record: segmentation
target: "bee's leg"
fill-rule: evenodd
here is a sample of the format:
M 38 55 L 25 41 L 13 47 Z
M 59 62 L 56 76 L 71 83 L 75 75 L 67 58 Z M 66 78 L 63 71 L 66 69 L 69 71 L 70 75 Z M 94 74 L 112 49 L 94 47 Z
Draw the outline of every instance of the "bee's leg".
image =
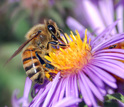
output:
M 53 73 L 49 71 L 50 69 L 53 70 L 56 68 L 52 65 L 48 63 L 46 63 L 45 68 L 45 72 L 46 70 L 45 74 L 46 78 L 50 81 L 54 80 L 53 79 L 52 75 L 50 74 Z
M 51 39 L 54 39 L 55 41 L 59 41 L 60 40 L 63 44 L 66 44 L 64 40 L 61 38 L 59 34 L 57 34 L 58 38 L 54 37 L 56 36 L 52 34 L 51 37 Z M 59 40 L 58 40 L 58 39 L 59 39 Z
M 63 29 L 59 29 L 59 31 L 63 34 L 67 44 L 68 44 L 68 42 L 67 38 L 62 30 Z M 63 41 L 60 36 L 59 35 L 59 39 L 62 41 Z
M 60 36 L 59 36 L 58 38 L 63 44 L 67 44 L 67 40 L 66 43 L 65 42 Z
M 38 55 L 38 52 L 35 52 L 36 55 L 41 64 L 46 68 L 51 69 L 55 69 L 53 68 L 55 67 L 50 64 L 48 64 L 50 63 L 42 58 L 40 58 L 42 57 Z
M 45 70 L 45 77 L 50 81 L 52 81 L 52 77 L 49 71 L 50 69 L 53 70 L 54 70 L 55 67 L 54 66 L 49 63 L 51 62 L 47 62 L 49 61 L 43 59 L 42 57 L 38 55 L 38 52 L 35 52 L 36 55 L 41 64 L 42 64 L 43 68 L 41 68 Z
M 46 63 L 45 67 L 49 69 L 54 69 L 54 66 L 48 63 Z
M 68 45 L 63 44 L 59 44 L 59 42 L 55 41 L 50 41 L 52 42 L 48 42 L 47 47 L 48 50 L 49 48 L 49 46 L 50 44 L 54 46 L 66 47 Z
M 47 48 L 48 50 L 50 45 L 50 44 L 54 46 L 57 46 L 58 44 L 58 42 L 54 41 L 50 41 L 49 43 L 48 41 Z
M 35 52 L 36 56 L 42 65 L 46 63 L 45 62 L 39 55 L 37 51 Z

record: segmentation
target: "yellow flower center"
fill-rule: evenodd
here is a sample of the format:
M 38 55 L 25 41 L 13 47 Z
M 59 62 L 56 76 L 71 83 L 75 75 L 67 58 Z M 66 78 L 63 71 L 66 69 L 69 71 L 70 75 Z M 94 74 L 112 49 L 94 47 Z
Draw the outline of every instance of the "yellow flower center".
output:
M 82 41 L 78 32 L 79 31 L 76 31 L 76 35 L 72 34 L 74 33 L 72 31 L 70 37 L 66 34 L 65 34 L 69 42 L 68 45 L 70 46 L 68 46 L 64 49 L 60 48 L 57 50 L 55 50 L 49 53 L 49 56 L 45 56 L 46 59 L 51 62 L 51 64 L 57 69 L 51 70 L 49 72 L 57 74 L 59 72 L 61 72 L 61 76 L 64 77 L 68 75 L 69 74 L 74 74 L 79 72 L 85 65 L 89 62 L 92 57 L 91 53 L 90 40 L 88 42 L 87 37 L 87 29 L 85 32 L 85 36 L 83 41 Z M 64 37 L 63 40 L 65 41 Z

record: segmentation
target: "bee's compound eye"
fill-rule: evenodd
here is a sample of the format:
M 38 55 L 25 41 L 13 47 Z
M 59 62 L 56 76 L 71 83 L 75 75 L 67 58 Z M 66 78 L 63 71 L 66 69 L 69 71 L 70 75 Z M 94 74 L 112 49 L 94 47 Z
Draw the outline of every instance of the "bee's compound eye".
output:
M 50 25 L 49 26 L 48 24 L 48 29 L 49 31 L 54 33 L 55 35 L 56 31 L 55 29 L 54 26 Z

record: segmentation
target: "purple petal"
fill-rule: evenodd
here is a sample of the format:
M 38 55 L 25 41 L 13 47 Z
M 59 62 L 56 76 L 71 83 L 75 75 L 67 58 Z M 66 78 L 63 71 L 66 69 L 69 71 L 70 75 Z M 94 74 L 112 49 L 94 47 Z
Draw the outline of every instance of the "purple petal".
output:
M 113 23 L 114 21 L 114 12 L 113 1 L 111 0 L 100 0 L 99 3 L 99 7 L 101 11 L 101 13 L 105 22 L 105 26 L 106 24 L 107 26 Z M 113 33 L 114 33 L 117 31 L 114 29 Z M 107 13 L 107 17 L 106 19 L 106 15 Z
M 95 56 L 93 57 L 97 59 L 104 58 L 102 59 L 107 58 L 115 59 L 124 60 L 124 54 L 118 53 L 98 53 L 100 54 L 96 54 L 92 55 Z
M 69 16 L 66 21 L 67 24 L 72 31 L 78 30 L 79 32 L 82 31 L 80 32 L 85 32 L 85 29 L 87 29 L 78 22 L 78 21 L 73 18 Z
M 122 69 L 124 69 L 124 63 L 120 61 L 115 60 L 116 58 L 116 56 L 114 60 L 112 59 L 104 59 L 103 57 L 97 58 L 98 57 L 94 58 L 98 61 L 102 62 L 106 62 L 110 63 L 114 65 L 116 65 Z M 124 58 L 123 56 L 122 58 Z M 110 55 L 111 55 L 111 54 L 110 53 Z M 121 56 L 121 55 L 120 54 L 120 56 Z M 123 71 L 123 73 L 124 73 L 124 72 Z
M 71 17 L 68 17 L 66 21 L 67 24 L 71 30 L 75 32 L 75 30 L 78 30 L 79 34 L 80 34 L 81 38 L 84 38 L 84 33 L 86 29 L 83 25 L 81 25 L 78 21 Z M 89 31 L 87 31 L 87 36 L 88 34 L 89 38 L 94 39 L 94 36 L 91 35 Z
M 108 59 L 113 59 L 120 60 L 124 60 L 124 56 L 123 58 L 120 54 L 120 56 L 115 56 L 114 53 L 112 57 L 111 55 L 109 56 L 110 55 L 100 56 L 94 56 L 97 57 L 96 60 L 98 58 L 99 60 L 102 56 L 102 58 L 107 60 Z
M 88 94 L 84 85 L 84 84 L 81 79 L 80 74 L 78 76 L 78 80 L 81 93 L 85 102 L 89 107 L 90 105 L 91 107 L 92 103 L 89 96 L 88 95 Z M 80 71 L 79 70 L 79 72 L 80 72 Z
M 117 24 L 119 21 L 118 19 L 117 21 L 116 21 L 112 24 L 107 27 L 102 33 L 99 33 L 101 34 L 97 36 L 93 41 L 91 45 L 92 49 L 93 48 L 102 43 L 107 40 L 106 39 L 106 38 L 110 39 L 107 37 L 111 37 L 109 35 L 113 29 Z
M 73 89 L 73 93 L 74 97 L 78 97 L 79 96 L 78 91 L 77 76 L 75 74 L 72 79 L 73 79 L 73 83 L 71 85 L 71 89 Z
M 44 102 L 43 107 L 47 107 L 47 106 L 49 103 L 52 96 L 54 92 L 56 87 L 59 80 L 60 72 L 56 75 L 56 76 L 52 83 L 51 89 L 50 89 Z
M 124 63 L 120 61 L 109 59 L 105 59 L 101 58 L 96 61 L 97 62 L 103 62 L 107 64 L 109 63 L 111 66 L 113 64 L 114 67 L 118 68 L 118 69 L 121 73 L 121 70 L 123 74 L 124 72 Z
M 55 91 L 56 96 L 50 101 L 54 104 L 58 102 L 61 90 L 63 86 L 63 79 L 61 79 L 57 87 L 56 88 L 56 93 Z
M 91 64 L 96 65 L 94 66 L 99 67 L 106 70 L 111 73 L 116 75 L 117 76 L 122 77 L 120 78 L 124 78 L 124 70 L 113 64 L 105 62 L 95 62 Z M 118 71 L 118 72 L 117 73 L 117 71 Z
M 119 103 L 119 107 L 124 107 L 124 103 L 118 100 L 116 101 Z
M 87 82 L 85 78 L 85 74 L 84 73 L 80 71 L 79 74 L 81 80 L 84 85 L 84 87 L 87 93 L 87 95 L 91 101 L 91 104 L 96 107 L 97 105 L 94 97 L 92 92 L 91 91 L 90 87 L 89 87 Z M 80 85 L 81 85 L 81 84 L 80 83 Z M 81 90 L 82 90 L 82 89 L 81 88 Z M 84 99 L 85 99 L 85 98 L 84 97 Z
M 66 80 L 66 97 L 69 97 L 71 95 L 70 90 L 71 90 L 70 87 L 70 76 L 68 76 Z
M 81 103 L 81 99 L 73 97 L 67 97 L 63 99 L 53 106 L 54 107 L 62 107 L 71 106 L 79 103 L 80 101 Z
M 92 67 L 96 72 L 97 70 L 97 74 L 98 73 L 102 76 L 108 80 L 112 82 L 116 82 L 116 79 L 104 70 L 100 69 L 99 67 L 90 65 L 90 67 Z M 95 63 L 95 62 L 94 61 L 94 63 Z
M 111 88 L 106 86 L 107 93 L 110 94 L 114 94 L 116 92 Z
M 92 72 L 91 73 L 88 69 L 87 71 L 84 67 L 84 71 L 90 78 L 98 87 L 102 87 L 103 89 L 104 85 L 104 84 L 102 80 L 96 75 Z M 95 78 L 95 79 L 94 80 L 94 78 Z M 99 82 L 98 83 L 98 81 L 99 81 Z
M 67 84 L 66 85 L 66 96 L 68 97 L 69 96 L 78 97 L 78 88 L 76 75 L 71 75 L 68 80 Z
M 106 90 L 103 88 L 98 87 L 99 90 L 104 97 L 106 94 Z
M 26 79 L 24 90 L 23 98 L 25 99 L 22 105 L 23 106 L 28 106 L 29 103 L 28 100 L 29 93 L 31 88 L 32 82 L 28 76 Z
M 100 44 L 99 44 L 93 48 L 92 47 L 92 52 L 94 52 L 102 49 L 110 46 L 111 45 L 113 45 L 117 43 L 122 42 L 124 41 L 124 34 L 117 34 L 119 35 L 115 35 L 115 36 L 108 39 Z
M 95 6 L 97 5 L 92 4 L 90 0 L 82 0 L 82 3 L 83 11 L 85 11 L 85 15 L 87 20 L 88 20 L 89 24 L 93 30 L 98 29 L 96 33 L 98 34 L 103 31 L 104 28 L 105 30 L 105 26 L 99 12 L 97 7 Z
M 69 78 L 67 79 L 66 80 L 66 96 L 68 97 L 69 96 L 78 97 L 78 91 L 77 86 L 78 88 L 77 83 L 76 76 L 72 75 L 66 78 Z
M 18 93 L 17 89 L 16 91 L 15 91 L 12 99 L 12 103 L 13 107 L 20 107 L 20 104 L 22 104 L 22 106 L 29 106 L 29 98 L 28 100 L 29 93 L 31 88 L 32 82 L 29 78 L 30 77 L 27 77 L 25 83 L 24 92 L 23 97 L 22 97 L 18 99 L 17 100 L 16 96 Z
M 40 90 L 36 96 L 35 96 L 30 105 L 31 107 L 34 106 L 35 107 L 40 105 L 44 100 L 44 99 L 46 96 L 52 85 L 52 82 L 51 82 L 45 87 L 47 88 L 40 89 Z
M 96 55 L 100 53 L 110 52 L 123 53 L 124 53 L 124 50 L 122 49 L 106 49 L 102 50 L 95 52 Z
M 15 107 L 20 107 L 19 99 L 17 99 L 17 96 L 19 92 L 19 90 L 15 90 L 13 93 L 12 97 L 12 101 L 10 102 L 12 102 L 12 106 Z
M 95 83 L 98 87 L 97 87 L 103 96 L 106 94 L 106 92 L 104 88 L 104 85 L 103 82 L 100 77 L 98 76 L 93 71 L 88 69 L 88 67 L 84 68 L 84 72 L 87 73 L 89 75 L 90 73 L 91 77 L 90 78 L 93 78 L 92 80 L 96 80 Z M 103 84 L 103 87 L 100 87 L 99 82 Z M 93 78 L 94 75 L 96 75 L 95 77 Z M 94 82 L 94 81 L 93 81 Z M 99 82 L 98 81 L 99 81 Z M 101 81 L 101 82 L 100 81 Z
M 61 91 L 60 90 L 59 100 L 60 102 L 63 98 L 65 93 L 66 87 L 65 88 L 66 82 L 66 78 L 62 78 L 63 80 L 63 85 Z
M 116 14 L 117 19 L 121 19 L 118 24 L 117 26 L 118 28 L 119 33 L 123 33 L 123 20 L 124 22 L 123 17 L 123 8 L 124 10 L 123 5 L 119 5 L 116 10 L 116 12 L 117 16 Z
M 88 77 L 84 75 L 84 77 L 87 82 L 89 87 L 94 94 L 99 100 L 103 101 L 103 96 L 102 95 L 97 88 L 89 79 L 90 78 L 86 78 Z
M 92 65 L 93 66 L 88 66 L 87 70 L 88 68 L 93 72 L 101 79 L 108 85 L 114 88 L 118 88 L 117 87 L 116 83 L 109 80 L 108 77 L 107 77 L 104 75 L 100 74 L 100 71 L 102 71 L 102 69 L 99 69 L 99 68 Z

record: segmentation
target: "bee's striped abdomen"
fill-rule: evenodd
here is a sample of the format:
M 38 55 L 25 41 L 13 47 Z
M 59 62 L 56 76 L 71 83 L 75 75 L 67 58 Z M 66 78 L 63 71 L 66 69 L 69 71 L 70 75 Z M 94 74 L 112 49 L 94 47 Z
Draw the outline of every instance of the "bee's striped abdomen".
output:
M 23 66 L 26 72 L 26 73 L 31 80 L 39 83 L 43 83 L 44 77 L 44 69 L 43 69 L 41 64 L 39 60 L 38 61 L 37 57 L 35 53 L 35 49 L 33 47 L 29 47 L 25 49 L 22 54 Z

